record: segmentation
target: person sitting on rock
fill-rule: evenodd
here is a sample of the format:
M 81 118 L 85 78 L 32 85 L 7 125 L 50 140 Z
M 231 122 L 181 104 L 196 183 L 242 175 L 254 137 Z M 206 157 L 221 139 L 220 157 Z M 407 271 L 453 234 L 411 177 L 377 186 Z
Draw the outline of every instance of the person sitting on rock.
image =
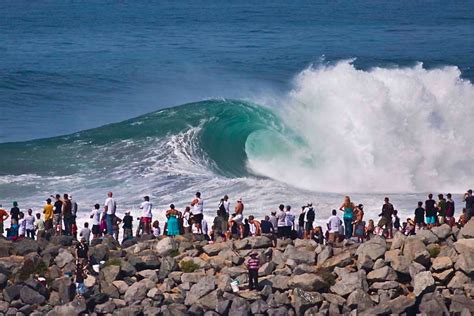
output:
M 258 253 L 256 252 L 252 252 L 249 259 L 247 260 L 246 265 L 247 266 L 249 275 L 248 274 L 249 282 L 249 289 L 251 290 L 258 289 L 258 271 L 260 267 L 260 261 L 258 257 Z

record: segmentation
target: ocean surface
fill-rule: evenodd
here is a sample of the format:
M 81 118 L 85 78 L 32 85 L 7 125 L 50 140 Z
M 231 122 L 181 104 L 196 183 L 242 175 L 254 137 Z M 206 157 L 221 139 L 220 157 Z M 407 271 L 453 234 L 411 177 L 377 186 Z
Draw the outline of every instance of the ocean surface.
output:
M 84 214 L 96 203 L 103 203 L 108 190 L 115 193 L 121 215 L 126 209 L 138 214 L 137 207 L 143 195 L 151 195 L 158 219 L 164 219 L 163 212 L 172 201 L 180 210 L 187 205 L 197 190 L 204 194 L 207 218 L 213 217 L 220 197 L 228 193 L 232 200 L 243 197 L 247 213 L 262 217 L 282 203 L 292 205 L 295 213 L 309 201 L 316 205 L 319 224 L 350 194 L 355 202 L 365 204 L 368 216 L 376 219 L 385 195 L 390 195 L 403 218 L 412 214 L 418 200 L 424 200 L 427 192 L 455 193 L 459 210 L 462 204 L 459 195 L 474 185 L 474 122 L 474 1 L 290 1 L 119 1 L 7 1 L 0 2 L 0 194 L 0 203 L 9 208 L 13 200 L 19 201 L 21 208 L 39 210 L 45 198 L 54 193 L 72 193 Z

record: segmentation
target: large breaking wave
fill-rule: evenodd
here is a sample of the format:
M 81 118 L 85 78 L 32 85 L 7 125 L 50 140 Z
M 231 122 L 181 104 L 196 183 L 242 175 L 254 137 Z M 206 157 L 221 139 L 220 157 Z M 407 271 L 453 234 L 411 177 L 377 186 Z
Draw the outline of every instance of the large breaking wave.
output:
M 464 190 L 471 184 L 473 178 L 474 86 L 464 79 L 456 66 L 427 70 L 421 64 L 410 68 L 376 68 L 369 70 L 357 70 L 349 60 L 332 65 L 307 68 L 295 78 L 293 89 L 275 106 L 270 107 L 237 100 L 209 100 L 162 110 L 126 121 L 65 136 L 25 142 L 0 144 L 0 195 L 10 197 L 32 194 L 44 195 L 55 190 L 87 193 L 109 189 L 122 190 L 123 194 L 149 192 L 162 196 L 170 196 L 187 188 L 222 188 L 224 182 L 230 191 L 235 178 L 272 179 L 289 187 L 322 192 L 397 192 L 439 190 Z

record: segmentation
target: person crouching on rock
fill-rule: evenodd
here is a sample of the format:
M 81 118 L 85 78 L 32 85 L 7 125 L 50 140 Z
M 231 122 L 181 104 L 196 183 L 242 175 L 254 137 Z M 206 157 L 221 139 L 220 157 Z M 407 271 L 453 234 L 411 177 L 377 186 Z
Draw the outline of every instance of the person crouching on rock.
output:
M 249 287 L 250 290 L 258 289 L 258 271 L 260 267 L 260 261 L 258 257 L 258 253 L 256 252 L 252 252 L 249 259 L 248 259 L 246 264 L 248 269 Z

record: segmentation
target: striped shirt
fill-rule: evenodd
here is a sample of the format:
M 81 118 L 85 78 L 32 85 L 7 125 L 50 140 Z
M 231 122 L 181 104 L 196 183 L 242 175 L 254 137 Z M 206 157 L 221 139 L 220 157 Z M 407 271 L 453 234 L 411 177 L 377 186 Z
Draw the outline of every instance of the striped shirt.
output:
M 255 258 L 251 257 L 252 258 L 248 259 L 247 266 L 249 270 L 258 270 L 260 266 L 260 263 L 258 258 L 256 256 Z

